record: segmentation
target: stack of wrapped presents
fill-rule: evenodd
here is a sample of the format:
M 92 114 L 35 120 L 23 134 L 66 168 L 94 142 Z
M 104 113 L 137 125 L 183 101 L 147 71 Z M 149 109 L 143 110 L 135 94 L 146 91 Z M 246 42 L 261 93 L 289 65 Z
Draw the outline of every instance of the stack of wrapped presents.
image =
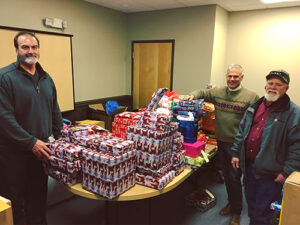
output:
M 198 99 L 200 100 L 194 100 L 188 101 L 184 100 L 180 100 L 178 105 L 174 106 L 173 109 L 174 115 L 178 115 L 175 117 L 178 119 L 179 123 L 179 129 L 180 133 L 184 136 L 184 142 L 193 143 L 197 141 L 198 125 L 198 118 L 202 117 L 203 113 L 203 99 Z
M 66 130 L 63 130 L 62 133 L 63 138 L 54 142 L 49 143 L 49 147 L 53 153 L 48 160 L 43 160 L 43 165 L 47 174 L 55 179 L 59 182 L 64 184 L 71 185 L 78 183 L 82 181 L 82 170 L 81 166 L 82 154 L 82 150 L 86 148 L 74 143 L 69 139 L 75 139 L 81 136 L 89 134 L 93 132 L 86 127 L 73 127 Z
M 53 153 L 50 157 L 48 161 L 44 160 L 43 165 L 48 175 L 56 179 L 58 182 L 70 185 L 78 183 L 82 181 L 82 169 L 81 167 L 82 151 L 84 147 L 71 143 L 61 140 L 62 141 L 57 141 L 50 144 L 49 146 Z
M 206 136 L 201 131 L 199 132 L 202 116 L 205 116 L 204 109 L 205 105 L 203 99 L 199 99 L 197 100 L 180 100 L 178 104 L 173 107 L 173 115 L 178 119 L 179 123 L 179 131 L 184 138 L 183 147 L 185 151 L 185 163 L 191 166 L 200 166 L 205 163 L 205 159 L 203 155 L 205 150 L 206 142 Z M 197 137 L 199 133 L 200 137 Z
M 178 175 L 184 170 L 185 166 L 185 160 L 186 152 L 183 148 L 183 143 L 184 139 L 180 132 L 177 131 L 173 136 L 172 152 L 172 156 L 171 161 L 172 165 L 171 169 L 175 171 L 175 175 L 177 176 Z
M 174 116 L 182 115 L 184 116 L 188 116 L 188 113 L 191 112 L 194 117 L 195 118 L 202 117 L 204 114 L 203 109 L 204 111 L 204 101 L 203 99 L 200 99 L 196 100 L 188 100 L 190 101 L 184 100 L 180 100 L 176 106 L 173 106 L 173 110 Z
M 124 113 L 117 114 L 114 119 L 114 121 L 112 124 L 112 134 L 117 137 L 121 138 L 126 139 L 126 135 L 127 129 L 128 126 L 135 125 L 141 118 L 142 113 L 140 112 L 122 112 Z
M 176 173 L 179 174 L 179 172 L 183 170 L 184 166 L 184 151 L 181 151 L 183 137 L 178 132 L 178 123 L 172 122 L 172 115 L 169 111 L 165 113 L 153 110 L 161 98 L 168 89 L 159 89 L 152 99 L 150 103 L 142 116 L 141 120 L 137 124 L 136 126 L 129 126 L 127 130 L 127 139 L 132 140 L 137 151 L 137 161 L 136 182 L 149 187 L 157 189 L 161 189 L 167 185 L 172 180 Z M 172 159 L 174 159 L 174 164 L 172 163 Z M 176 171 L 172 170 L 176 168 Z
M 54 149 L 54 155 L 57 156 L 56 151 L 61 151 L 61 156 L 70 154 L 70 152 L 76 152 L 80 160 L 81 164 L 80 171 L 75 175 L 78 176 L 78 180 L 67 183 L 66 184 L 73 184 L 82 180 L 82 185 L 84 189 L 91 191 L 107 198 L 111 199 L 116 197 L 130 188 L 135 185 L 136 155 L 136 151 L 133 147 L 133 142 L 112 136 L 109 132 L 100 127 L 95 126 L 89 127 L 71 127 L 61 132 L 64 138 L 65 139 L 50 143 L 50 148 Z M 51 164 L 51 168 L 47 167 L 46 170 L 51 177 L 53 173 L 48 172 L 56 168 L 52 162 L 51 157 L 49 161 Z M 63 142 L 67 148 L 59 148 L 56 146 L 61 146 Z M 59 181 L 61 181 L 55 176 L 53 177 Z
M 78 126 L 70 127 L 62 131 L 62 138 L 49 144 L 53 152 L 49 160 L 45 160 L 44 165 L 46 172 L 60 182 L 70 185 L 81 182 L 84 189 L 110 199 L 114 198 L 132 187 L 137 183 L 160 190 L 166 186 L 173 178 L 184 170 L 185 164 L 185 152 L 183 148 L 184 137 L 178 132 L 178 122 L 172 122 L 173 114 L 169 109 L 164 108 L 156 109 L 157 104 L 167 90 L 168 89 L 159 89 L 152 99 L 144 113 L 129 113 L 127 112 L 117 115 L 113 126 L 118 127 L 123 124 L 125 126 L 120 130 L 113 129 L 113 134 L 102 128 L 97 126 Z M 123 137 L 126 135 L 127 140 L 119 137 Z M 125 134 L 123 129 L 126 129 Z

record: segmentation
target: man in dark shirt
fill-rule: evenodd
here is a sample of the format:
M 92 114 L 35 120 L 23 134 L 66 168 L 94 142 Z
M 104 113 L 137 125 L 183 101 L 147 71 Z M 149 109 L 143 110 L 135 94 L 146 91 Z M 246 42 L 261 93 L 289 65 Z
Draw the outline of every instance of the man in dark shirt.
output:
M 0 69 L 0 183 L 0 195 L 12 200 L 13 218 L 15 224 L 46 224 L 47 176 L 43 170 L 41 160 L 43 158 L 49 158 L 51 151 L 47 146 L 48 138 L 52 135 L 56 138 L 60 138 L 60 132 L 62 128 L 62 119 L 60 110 L 57 101 L 56 89 L 53 81 L 47 72 L 46 73 L 38 62 L 39 58 L 39 40 L 33 33 L 27 32 L 19 32 L 14 39 L 14 43 L 17 55 L 17 61 L 5 67 Z
M 233 154 L 232 161 L 233 168 L 237 168 L 241 167 L 244 174 L 245 195 L 248 205 L 248 215 L 250 218 L 250 224 L 261 224 L 259 225 L 269 224 L 273 213 L 270 209 L 270 204 L 275 201 L 280 199 L 282 187 L 288 175 L 294 171 L 300 171 L 300 109 L 291 101 L 286 93 L 289 87 L 290 78 L 288 72 L 281 70 L 276 71 L 272 71 L 266 76 L 267 82 L 265 88 L 266 92 L 265 96 L 260 99 L 247 109 L 239 127 L 239 131 L 236 137 L 232 150 Z

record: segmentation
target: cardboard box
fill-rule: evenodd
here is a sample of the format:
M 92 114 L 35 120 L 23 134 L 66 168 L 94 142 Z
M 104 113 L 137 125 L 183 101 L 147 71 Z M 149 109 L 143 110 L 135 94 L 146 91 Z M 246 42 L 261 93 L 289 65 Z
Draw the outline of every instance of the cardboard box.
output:
M 112 129 L 112 123 L 116 114 L 123 112 L 127 110 L 127 107 L 125 106 L 120 106 L 120 108 L 119 109 L 115 109 L 111 116 L 107 114 L 105 110 L 101 110 L 101 106 L 96 106 L 92 105 L 92 108 L 90 104 L 89 107 L 91 109 L 90 114 L 90 118 L 93 119 L 97 120 L 104 121 L 105 125 L 105 129 L 109 130 L 111 133 Z
M 78 124 L 83 125 L 95 125 L 99 126 L 103 128 L 105 128 L 105 123 L 104 121 L 92 120 L 83 120 L 81 121 L 76 121 Z
M 287 179 L 284 185 L 284 191 L 282 205 L 281 213 L 280 222 L 279 224 L 284 225 L 295 225 L 300 223 L 300 209 L 299 205 L 300 201 L 300 172 L 293 172 Z
M 13 225 L 13 221 L 12 212 L 11 204 L 10 200 L 4 198 L 0 196 L 0 224 L 11 225 Z

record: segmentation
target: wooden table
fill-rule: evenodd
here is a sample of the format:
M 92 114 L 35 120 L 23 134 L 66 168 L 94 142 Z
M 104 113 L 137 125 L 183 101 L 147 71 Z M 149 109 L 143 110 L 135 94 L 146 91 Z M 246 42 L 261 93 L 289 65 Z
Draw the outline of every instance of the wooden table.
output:
M 127 201 L 143 199 L 153 197 L 167 192 L 173 189 L 183 182 L 186 179 L 192 174 L 193 170 L 189 168 L 185 168 L 184 171 L 174 178 L 167 186 L 160 190 L 158 190 L 141 185 L 137 184 L 116 198 L 112 199 L 111 200 L 113 201 Z M 82 188 L 82 184 L 78 183 L 67 188 L 71 191 L 71 192 L 77 195 L 88 198 L 102 200 L 110 200 L 101 196 L 93 193 Z

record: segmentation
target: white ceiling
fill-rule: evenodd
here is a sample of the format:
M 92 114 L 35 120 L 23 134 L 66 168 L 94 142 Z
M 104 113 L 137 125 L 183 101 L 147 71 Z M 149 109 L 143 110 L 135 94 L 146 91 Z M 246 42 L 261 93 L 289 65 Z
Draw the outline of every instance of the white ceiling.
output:
M 300 1 L 297 1 L 281 3 L 270 4 L 266 5 L 259 0 L 83 0 L 85 1 L 100 5 L 109 8 L 128 13 L 133 12 L 149 11 L 166 9 L 197 6 L 203 5 L 216 4 L 224 8 L 228 11 L 238 11 L 251 10 L 271 8 L 283 7 L 300 6 Z

